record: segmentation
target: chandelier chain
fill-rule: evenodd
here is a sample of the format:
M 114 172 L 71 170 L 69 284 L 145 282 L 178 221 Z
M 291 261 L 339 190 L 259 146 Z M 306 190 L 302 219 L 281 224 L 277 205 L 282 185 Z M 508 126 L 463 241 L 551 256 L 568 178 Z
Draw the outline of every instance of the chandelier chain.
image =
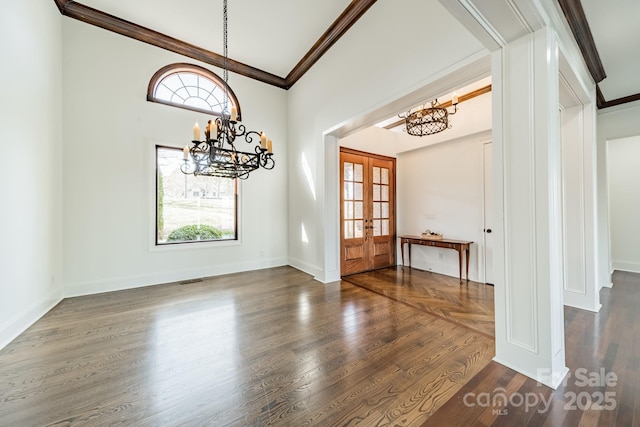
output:
M 247 130 L 244 124 L 239 123 L 238 106 L 234 105 L 229 109 L 229 90 L 228 79 L 229 75 L 228 64 L 228 30 L 227 23 L 228 19 L 227 0 L 223 0 L 223 69 L 224 91 L 223 109 L 217 118 L 208 121 L 205 131 L 205 141 L 201 140 L 201 135 L 198 123 L 194 126 L 194 135 L 191 147 L 185 146 L 184 151 L 183 164 L 180 168 L 183 173 L 199 176 L 210 176 L 237 179 L 247 179 L 250 173 L 260 168 L 271 170 L 275 165 L 272 148 L 272 141 L 266 137 L 265 133 Z M 247 149 L 237 149 L 236 141 L 241 142 L 242 139 L 246 145 Z
M 228 87 L 229 89 L 228 82 L 228 28 L 227 23 L 228 19 L 227 0 L 223 0 L 223 51 L 224 61 L 223 74 L 223 78 L 225 85 L 224 107 L 223 111 L 226 113 L 228 110 Z

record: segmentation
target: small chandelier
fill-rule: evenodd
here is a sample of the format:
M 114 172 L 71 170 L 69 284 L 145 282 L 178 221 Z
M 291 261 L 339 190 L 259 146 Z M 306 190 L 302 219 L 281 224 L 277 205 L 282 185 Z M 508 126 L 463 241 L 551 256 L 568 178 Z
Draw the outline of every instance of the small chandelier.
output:
M 454 94 L 452 98 L 451 105 L 453 105 L 453 110 L 449 111 L 444 107 L 438 103 L 437 99 L 433 100 L 430 107 L 423 106 L 422 108 L 412 112 L 409 110 L 404 115 L 400 114 L 399 117 L 405 119 L 405 131 L 409 134 L 415 136 L 422 136 L 435 134 L 450 128 L 449 116 L 457 113 L 458 97 Z
M 275 163 L 273 156 L 272 141 L 266 137 L 265 132 L 248 131 L 244 125 L 237 122 L 237 110 L 234 106 L 228 112 L 228 59 L 227 26 L 227 0 L 223 0 L 224 86 L 225 92 L 224 107 L 220 117 L 209 121 L 205 129 L 205 140 L 201 142 L 201 131 L 197 122 L 193 129 L 192 147 L 185 146 L 183 151 L 184 155 L 184 163 L 180 169 L 185 174 L 231 178 L 247 179 L 251 172 L 261 167 L 268 170 L 274 169 Z M 249 151 L 241 151 L 237 149 L 235 144 L 236 138 L 242 138 L 249 146 Z M 190 156 L 192 161 L 188 161 Z

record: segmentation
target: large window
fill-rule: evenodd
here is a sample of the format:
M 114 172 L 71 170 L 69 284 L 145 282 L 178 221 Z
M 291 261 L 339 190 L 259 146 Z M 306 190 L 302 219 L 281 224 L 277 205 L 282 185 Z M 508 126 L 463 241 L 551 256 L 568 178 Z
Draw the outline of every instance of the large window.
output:
M 183 162 L 183 150 L 179 148 L 156 146 L 156 245 L 174 244 L 192 242 L 201 242 L 237 239 L 237 180 L 226 178 L 186 175 L 179 170 Z

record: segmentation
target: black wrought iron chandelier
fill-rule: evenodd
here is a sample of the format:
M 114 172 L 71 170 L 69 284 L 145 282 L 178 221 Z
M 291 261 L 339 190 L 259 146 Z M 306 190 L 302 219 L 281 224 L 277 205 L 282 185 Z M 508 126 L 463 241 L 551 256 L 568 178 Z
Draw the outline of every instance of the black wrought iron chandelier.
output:
M 244 125 L 237 121 L 237 111 L 235 107 L 228 111 L 229 94 L 228 81 L 228 59 L 227 0 L 223 0 L 223 12 L 224 78 L 225 92 L 224 107 L 219 118 L 209 120 L 205 130 L 205 141 L 200 141 L 200 129 L 197 122 L 193 130 L 194 136 L 191 147 L 185 145 L 184 152 L 184 163 L 180 169 L 185 174 L 231 178 L 247 179 L 250 173 L 262 167 L 269 170 L 274 168 L 273 149 L 271 140 L 267 138 L 264 132 L 248 131 Z M 248 145 L 249 151 L 242 151 L 237 149 L 235 143 L 237 138 L 242 138 Z
M 454 109 L 450 111 L 442 105 L 438 103 L 437 99 L 432 101 L 429 107 L 425 106 L 415 111 L 410 110 L 403 114 L 397 115 L 405 120 L 405 129 L 408 134 L 416 136 L 424 136 L 438 133 L 450 128 L 449 116 L 457 113 L 458 97 L 454 93 L 451 103 Z

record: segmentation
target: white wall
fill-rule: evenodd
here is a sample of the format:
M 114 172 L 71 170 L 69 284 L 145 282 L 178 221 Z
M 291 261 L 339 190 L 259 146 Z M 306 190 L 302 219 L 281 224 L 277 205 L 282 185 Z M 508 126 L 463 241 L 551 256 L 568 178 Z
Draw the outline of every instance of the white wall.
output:
M 635 102 L 600 110 L 597 117 L 598 166 L 598 240 L 600 247 L 598 262 L 600 275 L 599 279 L 601 286 L 611 286 L 612 259 L 610 250 L 609 215 L 609 199 L 607 178 L 608 174 L 607 157 L 607 141 L 640 135 L 640 122 L 638 118 L 640 114 L 640 102 Z
M 458 113 L 451 118 L 452 128 L 432 136 L 417 137 L 401 132 L 394 132 L 372 126 L 339 140 L 339 145 L 362 151 L 396 157 L 397 221 L 398 235 L 405 234 L 416 235 L 428 228 L 442 232 L 449 238 L 472 241 L 469 272 L 470 280 L 479 281 L 484 280 L 483 225 L 483 143 L 491 141 L 491 94 L 487 93 L 460 104 Z M 418 268 L 455 277 L 459 275 L 458 253 L 454 251 L 436 248 L 412 247 L 412 266 Z M 398 245 L 397 261 L 401 262 L 400 249 Z
M 372 126 L 352 134 L 344 138 L 340 139 L 339 144 L 341 147 L 345 147 L 365 152 L 378 154 L 390 157 L 396 157 L 398 150 L 399 141 L 404 135 L 381 128 Z
M 53 1 L 26 0 L 13 3 L 0 14 L 0 75 L 2 82 L 0 101 L 0 142 L 3 152 L 0 162 L 0 283 L 0 349 L 59 301 L 61 297 L 62 160 L 61 99 L 61 17 Z
M 469 279 L 475 281 L 483 280 L 483 269 L 480 265 L 483 237 L 483 143 L 490 141 L 490 132 L 483 133 L 441 143 L 424 148 L 400 154 L 397 161 L 397 223 L 398 234 L 418 235 L 426 229 L 440 232 L 447 238 L 473 241 L 470 250 Z M 411 265 L 417 268 L 455 277 L 459 275 L 458 253 L 454 251 L 444 249 L 413 246 Z M 399 264 L 401 259 L 398 255 Z
M 327 195 L 337 195 L 337 141 L 329 137 L 325 146 L 324 133 L 363 116 L 372 111 L 486 56 L 484 48 L 439 3 L 414 0 L 376 3 L 289 92 L 289 131 L 290 149 L 289 262 L 325 281 L 335 280 L 340 276 L 336 255 L 338 233 L 337 222 L 337 203 L 329 201 Z M 434 33 L 447 34 L 447 43 L 412 43 L 424 38 L 424 28 Z M 401 109 L 425 101 L 421 96 Z M 300 231 L 303 226 L 309 241 L 303 241 Z M 460 86 L 462 82 L 453 82 L 448 91 Z M 305 175 L 305 161 L 308 165 L 309 179 Z
M 640 218 L 640 170 L 638 166 L 640 159 L 640 135 L 632 137 L 608 141 L 607 147 L 610 227 L 611 237 L 611 255 L 613 269 L 636 272 L 640 274 L 640 249 L 637 244 L 640 239 L 640 227 L 638 227 L 638 218 Z
M 271 171 L 256 171 L 240 188 L 240 242 L 232 244 L 221 243 L 192 245 L 158 249 L 153 246 L 154 200 L 154 179 L 153 148 L 156 143 L 180 147 L 190 142 L 193 122 L 206 123 L 205 115 L 146 101 L 146 91 L 150 78 L 160 68 L 173 62 L 195 62 L 186 58 L 103 30 L 74 20 L 65 19 L 63 23 L 64 96 L 64 267 L 66 295 L 78 295 L 287 264 L 287 166 L 286 91 L 232 74 L 229 83 L 240 100 L 244 122 L 249 129 L 264 130 L 274 141 L 276 168 Z M 221 70 L 199 63 L 220 75 Z

